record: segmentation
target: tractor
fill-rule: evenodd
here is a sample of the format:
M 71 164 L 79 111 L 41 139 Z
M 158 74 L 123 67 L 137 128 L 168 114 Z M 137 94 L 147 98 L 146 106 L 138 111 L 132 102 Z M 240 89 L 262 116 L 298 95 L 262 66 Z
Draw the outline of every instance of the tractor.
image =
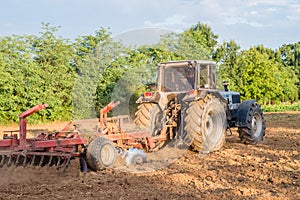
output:
M 189 145 L 192 149 L 202 153 L 208 153 L 220 149 L 225 141 L 226 131 L 232 127 L 237 127 L 241 142 L 248 144 L 256 144 L 264 139 L 266 126 L 262 110 L 255 100 L 245 100 L 241 102 L 240 93 L 228 90 L 228 83 L 223 82 L 224 90 L 220 91 L 216 89 L 217 84 L 216 79 L 216 63 L 212 61 L 193 60 L 191 61 L 177 61 L 161 63 L 158 66 L 158 79 L 155 91 L 145 92 L 137 101 L 139 104 L 137 112 L 135 114 L 135 123 L 140 127 L 149 130 L 152 138 L 161 135 L 165 135 L 167 139 L 162 142 L 156 143 L 156 149 L 160 148 L 170 141 L 180 141 Z
M 123 116 L 107 117 L 107 113 L 121 102 L 112 102 L 100 110 L 99 127 L 92 135 L 80 134 L 80 131 L 72 129 L 76 122 L 70 122 L 60 132 L 46 133 L 40 133 L 32 138 L 27 138 L 27 129 L 26 118 L 40 110 L 47 108 L 48 104 L 39 104 L 20 114 L 20 130 L 6 131 L 0 141 L 0 167 L 7 166 L 24 166 L 28 165 L 39 166 L 53 166 L 64 169 L 68 168 L 72 159 L 79 158 L 82 171 L 86 172 L 88 167 L 94 171 L 113 166 L 118 154 L 126 156 L 126 162 L 130 164 L 140 164 L 146 162 L 146 156 L 144 152 L 149 152 L 158 150 L 169 144 L 178 147 L 185 146 L 202 153 L 208 153 L 220 149 L 225 141 L 226 131 L 232 127 L 237 127 L 241 142 L 248 144 L 256 144 L 264 139 L 266 126 L 262 110 L 255 100 L 245 100 L 241 102 L 239 93 L 228 90 L 228 84 L 224 83 L 224 90 L 220 91 L 216 89 L 216 63 L 211 61 L 180 61 L 160 63 L 158 67 L 158 79 L 155 90 L 143 94 L 137 101 L 139 105 L 135 117 L 134 123 L 129 123 L 133 129 L 129 131 L 124 129 L 124 122 L 129 119 Z M 109 126 L 112 121 L 115 126 Z

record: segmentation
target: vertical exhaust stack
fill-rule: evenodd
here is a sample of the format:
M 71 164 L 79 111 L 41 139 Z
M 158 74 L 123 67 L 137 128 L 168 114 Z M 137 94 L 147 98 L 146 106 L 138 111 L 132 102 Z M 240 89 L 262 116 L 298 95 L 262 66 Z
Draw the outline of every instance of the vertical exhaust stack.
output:
M 228 92 L 229 91 L 228 88 L 229 82 L 228 81 L 224 81 L 222 84 L 224 88 L 224 91 Z

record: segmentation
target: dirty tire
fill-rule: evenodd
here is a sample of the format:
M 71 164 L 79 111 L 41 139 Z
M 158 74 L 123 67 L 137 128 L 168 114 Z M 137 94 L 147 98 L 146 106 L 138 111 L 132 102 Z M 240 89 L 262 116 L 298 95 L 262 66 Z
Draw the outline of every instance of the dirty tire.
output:
M 135 114 L 135 123 L 138 127 L 150 132 L 152 137 L 160 135 L 162 126 L 163 113 L 158 104 L 152 103 L 144 103 L 138 106 L 138 110 Z M 156 151 L 162 148 L 166 145 L 166 141 L 159 141 L 155 144 L 156 146 L 150 151 Z
M 115 148 L 115 147 L 111 141 L 106 138 L 100 137 L 99 137 L 95 139 L 88 145 L 86 156 L 87 163 L 90 169 L 95 170 L 95 171 L 110 167 L 113 165 L 116 159 L 117 154 Z
M 135 114 L 135 121 L 134 119 L 135 124 L 142 128 L 145 128 L 150 126 L 150 112 L 151 108 L 155 105 L 152 103 L 143 103 L 138 106 L 138 109 Z
M 185 125 L 185 130 L 187 135 L 192 138 L 192 149 L 200 152 L 201 153 L 207 153 L 218 150 L 223 146 L 225 140 L 227 125 L 225 109 L 220 100 L 213 96 L 209 94 L 203 99 L 190 103 L 189 107 L 186 112 Z
M 138 106 L 138 110 L 135 114 L 135 119 L 134 121 L 137 126 L 143 129 L 146 129 L 151 131 L 151 135 L 154 136 L 160 133 L 157 132 L 160 131 L 160 125 L 162 117 L 162 113 L 158 104 L 152 103 L 144 103 Z
M 265 125 L 265 121 L 262 110 L 258 104 L 254 103 L 255 104 L 252 104 L 248 112 L 246 121 L 248 126 L 244 127 L 240 127 L 238 128 L 239 138 L 240 138 L 242 143 L 249 144 L 257 144 L 257 143 L 262 141 L 264 136 L 265 136 L 265 131 L 266 127 Z

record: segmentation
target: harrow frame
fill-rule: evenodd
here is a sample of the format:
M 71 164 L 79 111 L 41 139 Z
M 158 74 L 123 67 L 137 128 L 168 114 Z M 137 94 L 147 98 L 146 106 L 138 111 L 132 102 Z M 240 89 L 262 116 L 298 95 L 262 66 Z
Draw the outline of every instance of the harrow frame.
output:
M 60 132 L 50 133 L 38 133 L 34 138 L 27 138 L 27 123 L 26 118 L 31 115 L 49 106 L 46 104 L 39 104 L 27 110 L 19 115 L 19 130 L 5 131 L 1 140 L 0 138 L 0 167 L 13 165 L 20 166 L 32 165 L 33 166 L 54 166 L 65 169 L 70 165 L 70 160 L 76 158 L 80 158 L 81 169 L 83 172 L 87 171 L 87 157 L 88 145 L 95 139 L 102 137 L 108 139 L 116 149 L 121 154 L 132 148 L 136 148 L 148 151 L 155 149 L 155 143 L 161 141 L 167 140 L 166 134 L 162 134 L 159 136 L 151 137 L 150 131 L 144 131 L 138 130 L 125 132 L 122 128 L 123 124 L 124 116 L 119 116 L 112 118 L 107 118 L 107 113 L 120 104 L 117 102 L 112 102 L 100 110 L 99 128 L 91 138 L 85 137 L 84 133 L 79 135 L 78 131 L 71 131 L 70 128 L 76 123 L 72 121 L 67 124 Z M 113 120 L 117 128 L 109 127 L 108 122 Z
M 19 126 L 19 130 L 5 131 L 3 137 L 0 141 L 0 168 L 6 164 L 7 166 L 14 165 L 23 165 L 46 166 L 44 165 L 55 166 L 58 168 L 62 167 L 66 168 L 70 165 L 70 160 L 75 157 L 84 157 L 84 147 L 87 143 L 87 140 L 78 134 L 65 134 L 65 130 L 59 133 L 41 133 L 37 134 L 34 138 L 27 138 L 27 123 L 26 118 L 31 115 L 39 111 L 48 107 L 48 104 L 39 104 L 35 106 L 24 112 L 19 115 L 20 122 Z

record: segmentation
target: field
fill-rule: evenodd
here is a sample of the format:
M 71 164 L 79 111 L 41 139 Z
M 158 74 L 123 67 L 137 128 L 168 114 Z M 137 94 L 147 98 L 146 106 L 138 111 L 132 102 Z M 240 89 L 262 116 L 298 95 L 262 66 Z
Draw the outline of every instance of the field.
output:
M 0 199 L 123 199 L 225 199 L 300 199 L 300 112 L 286 112 L 284 113 L 269 113 L 265 115 L 267 122 L 266 136 L 264 141 L 256 146 L 246 145 L 239 143 L 236 130 L 233 130 L 233 135 L 227 137 L 227 142 L 222 150 L 203 156 L 188 150 L 178 159 L 163 169 L 149 172 L 139 173 L 122 172 L 116 169 L 109 169 L 98 172 L 89 172 L 84 174 L 79 171 L 78 161 L 73 161 L 71 167 L 64 173 L 51 168 L 33 168 L 27 167 L 9 168 L 5 167 L 0 169 Z M 64 124 L 52 124 L 37 128 L 59 128 Z M 1 127 L 0 132 L 8 128 Z M 28 127 L 33 129 L 38 127 Z

